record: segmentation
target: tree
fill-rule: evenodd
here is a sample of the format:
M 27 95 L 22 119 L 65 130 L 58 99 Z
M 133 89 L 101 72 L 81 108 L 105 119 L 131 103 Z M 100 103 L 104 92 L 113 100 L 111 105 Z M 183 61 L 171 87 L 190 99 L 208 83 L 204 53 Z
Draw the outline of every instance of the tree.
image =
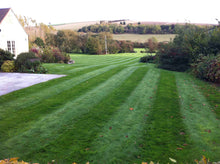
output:
M 64 43 L 62 47 L 63 47 L 63 51 L 66 52 L 70 53 L 71 52 L 72 52 L 77 49 L 78 49 L 77 43 L 78 41 L 78 35 L 75 31 L 69 30 L 64 30 L 63 33 L 64 31 L 64 36 L 65 38 Z
M 34 42 L 37 46 L 38 44 L 38 46 L 43 48 L 45 44 L 44 43 L 44 42 L 41 38 L 37 37 Z
M 191 61 L 196 61 L 197 57 L 198 59 L 199 54 L 207 55 L 211 53 L 212 53 L 212 51 L 208 45 L 208 43 L 210 39 L 210 35 L 206 32 L 207 30 L 208 29 L 200 28 L 199 27 L 194 25 L 187 24 L 183 27 L 180 27 L 178 30 L 178 35 L 174 38 L 173 42 L 176 46 L 183 47 L 184 47 L 185 50 L 187 50 L 189 55 L 190 55 Z
M 93 54 L 100 54 L 104 53 L 102 51 L 102 46 L 101 46 L 98 38 L 94 37 L 92 37 L 92 36 L 88 38 L 86 45 L 86 53 Z
M 20 15 L 18 16 L 17 17 L 20 23 L 24 28 L 25 24 L 23 17 Z
M 142 25 L 139 25 L 138 28 L 138 33 L 141 34 L 145 34 L 146 32 L 146 26 Z
M 210 34 L 210 39 L 208 43 L 210 50 L 211 48 L 212 53 L 216 55 L 216 54 L 220 52 L 220 27 L 216 27 L 214 30 L 210 31 L 211 35 Z
M 115 54 L 119 53 L 121 49 L 120 46 L 117 41 L 111 40 L 108 42 L 108 53 L 111 54 Z
M 126 53 L 133 52 L 133 43 L 129 41 L 120 41 L 118 42 L 120 46 L 120 53 Z
M 151 37 L 153 38 L 149 38 L 148 41 L 148 45 L 149 53 L 155 53 L 158 47 L 158 43 L 155 37 Z
M 55 46 L 56 45 L 55 41 L 55 37 L 56 35 L 52 33 L 47 33 L 46 36 L 45 42 L 47 46 Z
M 169 33 L 170 25 L 161 25 L 161 29 L 163 33 Z
M 81 50 L 82 53 L 86 53 L 86 45 L 88 38 L 90 34 L 80 34 L 82 35 L 78 35 L 77 42 L 77 48 Z
M 120 34 L 124 33 L 124 27 L 122 26 L 117 26 L 116 31 L 116 33 L 120 33 Z
M 56 47 L 58 47 L 62 52 L 64 50 L 64 46 L 66 38 L 64 31 L 58 31 L 56 37 L 55 35 L 55 39 Z

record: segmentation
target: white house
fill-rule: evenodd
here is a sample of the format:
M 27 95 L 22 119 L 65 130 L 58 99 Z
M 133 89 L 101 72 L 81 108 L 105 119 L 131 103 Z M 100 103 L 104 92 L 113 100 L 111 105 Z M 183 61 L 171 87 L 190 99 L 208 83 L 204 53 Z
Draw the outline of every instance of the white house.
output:
M 21 53 L 24 52 L 28 52 L 29 50 L 28 36 L 24 29 L 20 23 L 16 16 L 11 8 L 0 8 L 0 48 L 4 50 L 7 50 L 16 55 L 15 56 L 15 57 Z

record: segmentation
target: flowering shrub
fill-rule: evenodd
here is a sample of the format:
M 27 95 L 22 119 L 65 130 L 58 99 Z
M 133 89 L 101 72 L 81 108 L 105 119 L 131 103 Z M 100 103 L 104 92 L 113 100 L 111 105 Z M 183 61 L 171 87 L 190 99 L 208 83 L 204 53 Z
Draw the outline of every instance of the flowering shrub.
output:
M 220 54 L 216 56 L 209 55 L 211 56 L 202 56 L 199 58 L 197 60 L 193 65 L 192 63 L 192 71 L 195 75 L 197 77 L 201 79 L 203 79 L 212 82 L 220 83 Z
M 54 48 L 53 47 L 52 52 L 54 58 L 54 62 L 57 63 L 64 63 L 65 57 L 58 48 Z
M 69 59 L 70 61 L 70 56 L 66 54 L 61 52 L 59 49 L 60 48 L 52 47 L 46 47 L 41 51 L 43 52 L 39 52 L 39 50 L 35 49 L 32 50 L 36 55 L 37 56 L 40 58 L 41 62 L 48 63 L 68 63 Z
M 32 47 L 30 51 L 36 54 L 39 54 L 39 49 L 34 47 L 33 48 Z

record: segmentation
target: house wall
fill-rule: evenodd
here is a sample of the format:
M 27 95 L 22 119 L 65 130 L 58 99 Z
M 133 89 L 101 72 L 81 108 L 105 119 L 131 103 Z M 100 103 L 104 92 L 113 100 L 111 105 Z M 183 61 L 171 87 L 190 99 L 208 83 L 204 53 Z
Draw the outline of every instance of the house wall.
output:
M 7 43 L 7 41 L 10 41 L 12 44 L 12 41 L 15 41 L 15 56 L 16 56 L 23 52 L 28 52 L 29 50 L 28 36 L 19 22 L 12 10 L 9 10 L 8 14 L 5 17 L 2 21 L 0 25 L 0 48 L 6 50 L 8 50 Z

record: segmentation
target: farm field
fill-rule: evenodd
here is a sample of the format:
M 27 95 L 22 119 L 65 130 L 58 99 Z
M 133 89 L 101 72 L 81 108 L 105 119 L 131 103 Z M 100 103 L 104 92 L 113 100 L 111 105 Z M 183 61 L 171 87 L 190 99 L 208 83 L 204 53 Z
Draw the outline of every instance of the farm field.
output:
M 76 30 L 76 31 L 81 28 L 85 26 L 87 26 L 97 24 L 101 22 L 99 21 L 90 21 L 86 22 L 79 22 L 71 23 L 67 23 L 55 25 L 52 26 L 57 30 Z
M 188 74 L 168 71 L 155 68 L 155 65 L 139 63 L 139 58 L 145 55 L 140 53 L 132 53 L 128 54 L 102 55 L 92 55 L 72 54 L 71 58 L 77 62 L 73 65 L 59 64 L 43 64 L 52 74 L 66 74 L 67 76 L 32 86 L 0 97 L 0 159 L 19 157 L 25 161 L 47 163 L 53 160 L 60 164 L 77 163 L 84 164 L 88 161 L 95 164 L 124 163 L 129 164 L 153 161 L 163 163 L 171 163 L 170 158 L 176 159 L 180 163 L 194 163 L 194 159 L 201 159 L 203 154 L 212 161 L 220 161 L 220 88 L 198 80 Z
M 156 38 L 158 42 L 168 42 L 174 39 L 175 38 L 175 34 L 113 34 L 113 39 L 116 40 L 129 40 L 133 42 L 142 42 L 140 43 L 147 42 L 150 38 L 154 37 Z

